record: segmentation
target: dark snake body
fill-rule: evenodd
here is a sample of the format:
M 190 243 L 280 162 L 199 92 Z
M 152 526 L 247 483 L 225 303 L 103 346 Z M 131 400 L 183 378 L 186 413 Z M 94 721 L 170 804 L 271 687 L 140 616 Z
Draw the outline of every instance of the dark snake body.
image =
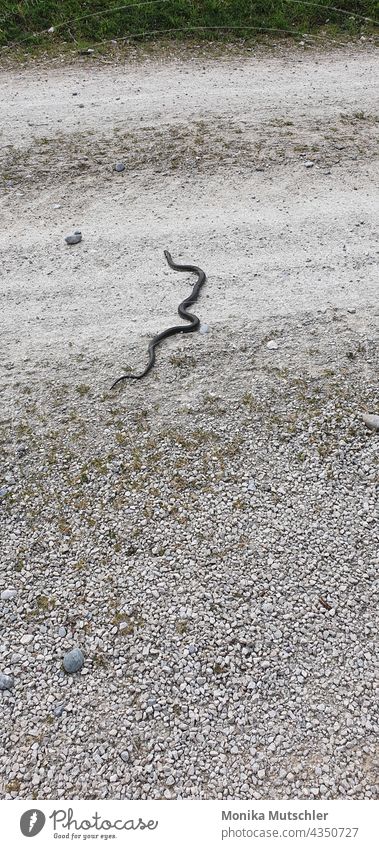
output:
M 148 348 L 149 361 L 144 371 L 137 375 L 131 374 L 127 374 L 123 375 L 112 384 L 111 390 L 121 381 L 129 379 L 138 380 L 146 376 L 153 366 L 155 362 L 155 348 L 163 339 L 181 332 L 187 333 L 199 330 L 200 322 L 199 318 L 186 310 L 196 301 L 202 286 L 206 280 L 206 274 L 199 268 L 192 265 L 179 265 L 173 262 L 172 258 L 169 252 L 165 249 L 164 254 L 168 264 L 173 270 L 188 272 L 192 272 L 198 275 L 198 279 L 195 284 L 191 293 L 186 299 L 182 301 L 178 307 L 178 312 L 181 317 L 191 323 L 184 325 L 178 325 L 170 327 L 155 336 L 150 342 Z

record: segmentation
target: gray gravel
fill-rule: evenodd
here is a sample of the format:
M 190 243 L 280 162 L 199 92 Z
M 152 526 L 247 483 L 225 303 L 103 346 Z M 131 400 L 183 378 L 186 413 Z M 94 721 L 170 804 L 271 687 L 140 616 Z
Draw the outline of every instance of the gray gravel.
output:
M 12 689 L 13 685 L 14 685 L 13 678 L 10 676 L 0 672 L 0 690 L 8 690 Z
M 362 410 L 374 403 L 376 363 L 373 316 L 364 316 L 365 346 L 350 314 L 333 310 L 315 315 L 192 336 L 190 341 L 170 340 L 160 350 L 156 369 L 145 382 L 111 393 L 106 390 L 114 376 L 110 367 L 105 375 L 84 347 L 88 387 L 78 393 L 70 380 L 46 382 L 42 400 L 38 382 L 19 383 L 13 390 L 13 436 L 6 441 L 6 471 L 15 477 L 12 491 L 3 502 L 2 587 L 17 589 L 17 598 L 1 600 L 2 636 L 0 666 L 16 683 L 1 695 L 5 726 L 0 762 L 4 798 L 146 798 L 377 798 L 378 753 L 377 677 L 378 644 L 377 501 L 378 439 L 362 422 Z M 80 670 L 68 676 L 62 666 L 63 656 L 80 644 L 86 661 Z M 274 359 L 265 342 L 280 337 L 280 359 Z M 20 440 L 28 449 L 20 458 L 16 448 Z
M 82 667 L 84 663 L 84 658 L 83 654 L 80 649 L 75 648 L 70 651 L 66 653 L 63 659 L 63 667 L 67 673 L 75 673 L 79 671 Z
M 379 429 L 379 415 L 373 414 L 363 414 L 363 420 L 367 428 L 372 429 L 370 430 L 378 431 Z
M 17 597 L 17 590 L 13 589 L 12 587 L 1 592 L 1 599 L 2 601 L 6 601 L 11 600 Z
M 74 231 L 74 233 L 66 236 L 65 240 L 68 245 L 74 245 L 82 241 L 82 235 L 81 231 Z

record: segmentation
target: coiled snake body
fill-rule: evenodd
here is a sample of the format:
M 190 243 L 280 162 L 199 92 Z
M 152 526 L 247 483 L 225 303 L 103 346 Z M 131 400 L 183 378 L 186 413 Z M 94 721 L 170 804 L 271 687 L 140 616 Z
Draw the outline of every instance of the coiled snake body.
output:
M 168 264 L 173 269 L 178 271 L 193 272 L 199 276 L 190 295 L 178 305 L 178 312 L 180 316 L 191 323 L 184 325 L 178 325 L 170 327 L 153 337 L 148 346 L 148 351 L 149 361 L 144 371 L 139 374 L 127 374 L 123 375 L 112 384 L 111 389 L 124 380 L 130 379 L 139 380 L 146 376 L 153 366 L 155 362 L 155 347 L 164 339 L 175 334 L 182 332 L 186 333 L 198 330 L 200 323 L 199 318 L 186 310 L 196 301 L 202 286 L 206 280 L 206 274 L 199 268 L 192 265 L 181 265 L 174 263 L 169 251 L 165 250 L 164 254 Z

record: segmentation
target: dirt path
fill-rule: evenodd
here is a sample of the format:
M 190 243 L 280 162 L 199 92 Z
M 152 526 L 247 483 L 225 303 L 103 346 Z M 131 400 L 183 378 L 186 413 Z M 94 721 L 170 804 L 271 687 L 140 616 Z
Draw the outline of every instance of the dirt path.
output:
M 357 309 L 360 316 L 376 302 L 377 149 L 379 108 L 374 82 L 378 67 L 375 48 L 361 45 L 326 54 L 301 51 L 244 56 L 208 62 L 203 58 L 100 67 L 86 61 L 76 66 L 31 68 L 0 73 L 2 210 L 0 259 L 5 278 L 7 359 L 19 367 L 26 355 L 33 364 L 46 357 L 65 360 L 68 342 L 112 352 L 115 361 L 129 345 L 131 357 L 145 332 L 155 332 L 171 322 L 186 283 L 164 267 L 163 249 L 168 246 L 173 256 L 202 264 L 209 277 L 208 289 L 199 308 L 203 321 L 213 327 L 238 327 L 246 321 L 336 307 Z M 84 232 L 82 245 L 67 248 L 63 236 L 78 226 Z M 127 166 L 121 175 L 111 169 L 119 160 Z

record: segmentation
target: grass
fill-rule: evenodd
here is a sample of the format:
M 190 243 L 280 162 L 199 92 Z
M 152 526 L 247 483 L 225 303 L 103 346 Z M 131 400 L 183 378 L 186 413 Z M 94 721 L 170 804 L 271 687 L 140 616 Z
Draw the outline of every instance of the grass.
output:
M 379 20 L 378 0 L 339 0 L 335 10 L 333 0 L 322 0 L 312 3 L 299 0 L 211 0 L 143 0 L 123 4 L 120 0 L 45 0 L 2 0 L 0 16 L 0 46 L 21 43 L 25 46 L 29 44 L 44 44 L 63 41 L 81 45 L 115 39 L 134 38 L 140 40 L 147 40 L 156 37 L 158 32 L 173 38 L 194 37 L 198 40 L 204 38 L 210 40 L 251 37 L 255 30 L 309 31 L 325 25 L 352 33 L 359 31 L 366 25 L 363 17 Z M 54 26 L 54 32 L 46 32 Z
M 76 390 L 80 396 L 81 397 L 83 397 L 89 393 L 90 389 L 91 388 L 87 385 L 85 384 L 81 384 L 76 387 Z
M 57 190 L 57 181 L 67 179 L 67 171 L 61 168 L 62 158 L 70 163 L 70 181 L 81 181 L 84 172 L 76 165 L 84 155 L 91 161 L 91 175 L 100 179 L 109 178 L 109 166 L 103 163 L 121 155 L 127 170 L 143 170 L 148 166 L 161 174 L 174 168 L 179 173 L 192 174 L 194 167 L 201 172 L 219 169 L 223 165 L 230 168 L 255 167 L 257 162 L 299 161 L 299 153 L 312 157 L 315 148 L 304 135 L 304 129 L 299 128 L 290 136 L 283 117 L 277 119 L 277 125 L 257 123 L 251 131 L 241 132 L 241 128 L 225 120 L 213 122 L 211 116 L 207 125 L 202 121 L 178 122 L 175 128 L 151 128 L 140 130 L 103 133 L 100 143 L 84 132 L 77 132 L 66 137 L 62 133 L 55 136 L 49 144 L 40 146 L 34 141 L 27 150 L 10 146 L 0 151 L 0 184 L 10 179 L 15 185 L 32 190 L 38 181 Z M 377 128 L 379 115 L 365 112 L 365 119 L 357 118 L 354 112 L 342 114 L 335 129 L 323 124 L 319 132 L 321 143 L 316 147 L 325 164 L 330 164 L 335 158 L 334 143 L 339 140 L 332 135 L 343 139 L 346 148 L 365 148 L 367 156 L 375 156 L 375 145 L 367 145 L 367 132 L 371 137 Z M 190 374 L 196 364 L 189 352 L 171 352 L 170 364 Z M 75 388 L 79 397 L 84 398 L 93 392 L 84 381 Z M 136 372 L 140 366 L 128 367 L 124 364 L 119 373 Z M 163 45 L 154 45 L 155 55 L 163 56 Z M 107 156 L 100 155 L 106 139 Z M 176 45 L 177 52 L 182 54 L 184 46 Z M 145 352 L 140 352 L 140 363 L 144 363 Z M 104 395 L 102 400 L 107 403 L 111 396 Z M 274 334 L 260 340 L 262 345 Z M 147 54 L 148 48 L 144 46 L 141 50 Z M 42 48 L 34 48 L 37 55 Z M 58 406 L 62 401 L 57 397 Z
M 197 364 L 194 356 L 190 355 L 177 353 L 170 356 L 170 363 L 176 367 L 180 368 L 184 368 L 184 369 L 193 367 Z

